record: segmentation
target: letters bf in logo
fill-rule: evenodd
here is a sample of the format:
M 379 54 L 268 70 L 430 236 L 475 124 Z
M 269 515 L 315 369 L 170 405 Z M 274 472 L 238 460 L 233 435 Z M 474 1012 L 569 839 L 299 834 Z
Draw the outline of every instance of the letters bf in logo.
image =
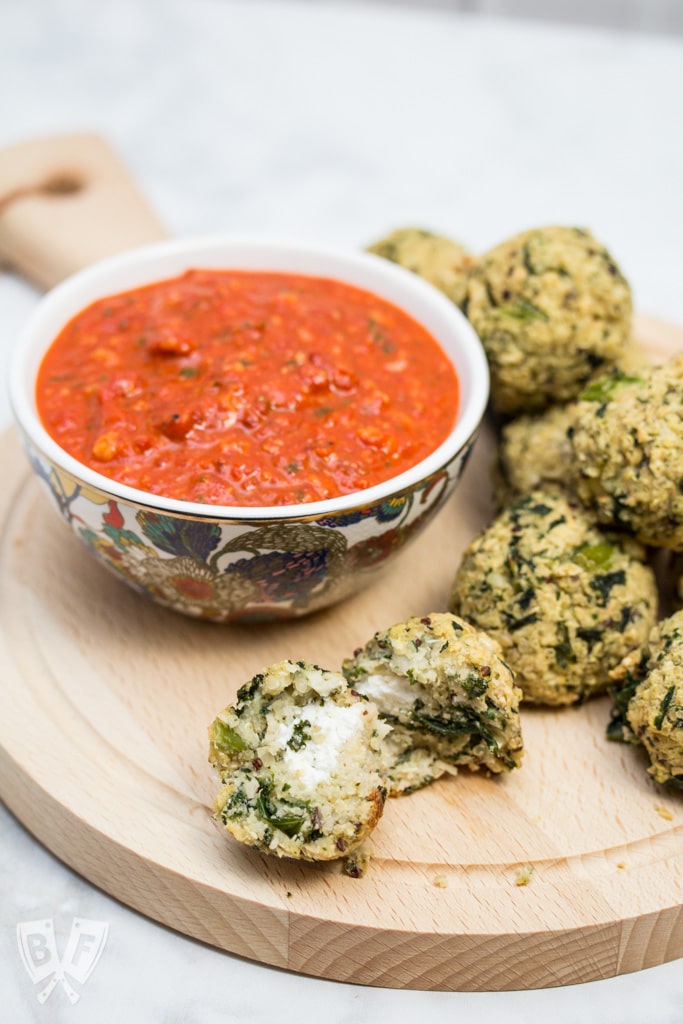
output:
M 81 996 L 73 987 L 69 979 L 73 979 L 83 986 L 88 979 L 100 959 L 108 934 L 108 923 L 74 917 L 63 958 L 58 956 L 52 919 L 24 922 L 17 925 L 17 938 L 22 962 L 33 983 L 43 985 L 36 997 L 41 1004 L 45 1003 L 58 983 L 62 985 L 69 1000 L 74 1005 Z

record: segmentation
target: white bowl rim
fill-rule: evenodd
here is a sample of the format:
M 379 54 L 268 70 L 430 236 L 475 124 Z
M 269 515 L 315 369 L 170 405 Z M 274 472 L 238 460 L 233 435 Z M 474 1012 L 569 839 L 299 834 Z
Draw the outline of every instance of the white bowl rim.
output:
M 410 490 L 448 465 L 476 433 L 487 405 L 489 390 L 489 369 L 481 343 L 466 317 L 445 295 L 415 274 L 374 254 L 261 235 L 215 234 L 182 239 L 170 239 L 131 249 L 100 261 L 70 276 L 41 299 L 21 333 L 12 358 L 9 379 L 10 402 L 15 419 L 32 445 L 57 466 L 87 485 L 123 502 L 179 516 L 226 521 L 248 521 L 320 518 L 378 504 L 394 494 Z M 459 379 L 459 409 L 454 427 L 443 443 L 413 467 L 372 487 L 319 501 L 278 506 L 237 506 L 198 503 L 171 498 L 128 486 L 92 470 L 62 449 L 43 427 L 35 406 L 35 374 L 45 353 L 63 325 L 93 301 L 145 284 L 163 280 L 192 268 L 257 269 L 337 279 L 376 294 L 397 305 L 430 330 L 455 366 Z M 457 360 L 448 346 L 452 343 L 458 351 Z M 130 279 L 133 284 L 116 284 Z

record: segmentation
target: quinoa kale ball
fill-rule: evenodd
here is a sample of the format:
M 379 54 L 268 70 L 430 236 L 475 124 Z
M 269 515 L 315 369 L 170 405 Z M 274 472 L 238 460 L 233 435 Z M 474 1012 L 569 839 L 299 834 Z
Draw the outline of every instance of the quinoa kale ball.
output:
M 371 699 L 392 729 L 384 741 L 385 757 L 384 769 L 391 796 L 413 791 L 458 766 L 467 766 L 473 771 L 483 767 L 496 774 L 510 770 L 520 765 L 523 746 L 518 708 L 521 692 L 515 687 L 512 672 L 501 659 L 497 643 L 462 620 L 448 613 L 435 613 L 422 618 L 415 617 L 379 632 L 343 664 L 343 672 L 353 688 Z
M 587 515 L 559 490 L 538 489 L 509 507 L 467 548 L 453 585 L 450 609 L 497 639 L 527 702 L 555 705 L 571 704 L 608 688 L 611 673 L 628 657 L 642 648 L 655 621 L 657 606 L 656 584 L 651 569 L 643 563 L 644 551 L 634 539 L 606 535 L 593 526 Z
M 608 251 L 586 230 L 570 227 L 547 227 L 527 231 L 500 244 L 478 260 L 469 277 L 464 308 L 487 353 L 491 372 L 491 395 L 493 408 L 503 414 L 527 413 L 574 399 L 598 368 L 616 365 L 630 337 L 632 306 L 630 288 Z
M 466 294 L 467 276 L 474 260 L 462 246 L 448 238 L 420 228 L 408 227 L 398 229 L 369 246 L 367 250 L 402 266 L 418 275 L 439 289 L 458 306 L 462 305 Z
M 552 484 L 573 491 L 575 487 L 574 451 L 571 440 L 580 403 L 575 401 L 561 405 L 554 405 L 540 413 L 521 415 L 503 424 L 500 429 L 494 474 L 497 507 L 501 508 L 537 487 Z M 600 394 L 613 387 L 617 390 L 625 380 L 636 379 L 635 375 L 650 373 L 652 366 L 631 338 L 617 366 L 598 373 L 588 384 L 583 393 L 591 394 L 596 387 Z
M 580 499 L 602 522 L 630 530 L 643 544 L 683 551 L 683 357 L 666 364 L 641 370 L 636 374 L 614 374 L 592 382 L 580 397 L 571 434 L 572 460 L 575 471 L 574 487 Z
M 683 610 L 656 625 L 651 634 L 648 653 L 621 690 L 614 694 L 615 704 L 608 732 L 610 738 L 644 745 L 651 763 L 648 771 L 655 782 L 683 788 Z
M 508 422 L 502 427 L 499 438 L 495 471 L 496 503 L 499 509 L 542 485 L 566 486 L 571 476 L 569 471 L 572 455 L 571 443 L 568 433 L 573 424 L 575 403 L 555 406 L 540 414 L 521 416 Z
M 387 728 L 379 719 L 376 706 L 350 690 L 342 676 L 303 662 L 282 661 L 257 675 L 238 691 L 236 705 L 227 707 L 209 727 L 210 759 L 224 784 L 214 804 L 215 815 L 236 839 L 271 855 L 314 861 L 332 860 L 346 855 L 360 845 L 381 817 L 386 791 L 380 772 L 380 742 Z

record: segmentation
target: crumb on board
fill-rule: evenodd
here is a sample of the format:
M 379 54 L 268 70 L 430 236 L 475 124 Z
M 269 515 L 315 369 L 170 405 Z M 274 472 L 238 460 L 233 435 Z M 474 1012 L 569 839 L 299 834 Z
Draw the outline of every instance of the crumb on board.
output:
M 528 885 L 534 872 L 534 869 L 532 865 L 527 864 L 520 867 L 517 871 L 515 877 L 515 885 L 519 887 Z
M 292 892 L 288 890 L 286 893 L 286 896 L 288 899 L 292 897 Z
M 343 872 L 350 877 L 358 879 L 364 877 L 367 871 L 372 854 L 371 848 L 362 845 L 343 860 L 342 867 Z
M 447 888 L 448 884 L 448 878 L 443 874 L 437 874 L 433 879 L 433 886 L 440 888 Z
M 673 820 L 673 815 L 669 808 L 661 804 L 654 804 L 654 809 L 664 820 L 671 821 Z
M 623 861 L 618 861 L 616 865 L 617 869 L 618 869 L 622 870 L 626 868 L 626 863 Z

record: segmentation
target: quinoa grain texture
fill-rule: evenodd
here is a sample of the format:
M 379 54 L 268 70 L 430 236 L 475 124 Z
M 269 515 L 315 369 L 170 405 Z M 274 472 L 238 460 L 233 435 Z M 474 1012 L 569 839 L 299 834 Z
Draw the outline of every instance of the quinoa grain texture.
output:
M 512 667 L 526 702 L 554 705 L 570 704 L 605 690 L 624 659 L 642 651 L 657 614 L 657 593 L 653 571 L 644 563 L 645 551 L 634 539 L 605 534 L 596 528 L 577 502 L 558 490 L 538 489 L 510 506 L 468 546 L 454 580 L 450 608 L 498 641 L 505 661 Z
M 593 382 L 582 395 L 575 412 L 571 435 L 571 460 L 576 494 L 601 522 L 629 530 L 644 544 L 683 552 L 683 357 L 663 365 L 641 370 L 634 374 L 611 375 Z
M 421 618 L 415 617 L 379 632 L 343 664 L 343 672 L 353 688 L 368 696 L 378 707 L 384 721 L 393 727 L 384 740 L 384 771 L 391 796 L 410 792 L 461 766 L 498 773 L 509 771 L 521 763 L 523 744 L 518 707 L 521 695 L 508 666 L 501 660 L 499 644 L 458 617 L 447 613 L 434 613 Z
M 585 229 L 557 226 L 529 230 L 502 243 L 478 259 L 469 276 L 464 309 L 485 348 L 491 372 L 491 399 L 494 409 L 505 416 L 538 411 L 552 404 L 565 403 L 576 397 L 597 369 L 618 364 L 631 337 L 632 300 L 629 286 L 609 252 Z
M 304 662 L 281 661 L 254 677 L 238 691 L 236 704 L 223 710 L 209 728 L 210 758 L 223 784 L 214 805 L 215 815 L 236 839 L 269 855 L 321 862 L 346 856 L 360 846 L 382 815 L 386 791 L 381 771 L 381 739 L 388 730 L 372 703 L 348 687 L 343 676 Z
M 465 300 L 468 276 L 474 260 L 464 247 L 448 238 L 424 229 L 413 227 L 406 227 L 397 229 L 368 247 L 368 251 L 406 268 L 435 286 L 457 305 L 461 306 Z
M 629 733 L 624 737 L 644 746 L 650 761 L 649 773 L 655 782 L 683 789 L 683 610 L 656 625 L 651 634 L 647 658 L 643 666 L 643 679 L 632 688 L 632 694 L 626 706 L 626 717 Z

